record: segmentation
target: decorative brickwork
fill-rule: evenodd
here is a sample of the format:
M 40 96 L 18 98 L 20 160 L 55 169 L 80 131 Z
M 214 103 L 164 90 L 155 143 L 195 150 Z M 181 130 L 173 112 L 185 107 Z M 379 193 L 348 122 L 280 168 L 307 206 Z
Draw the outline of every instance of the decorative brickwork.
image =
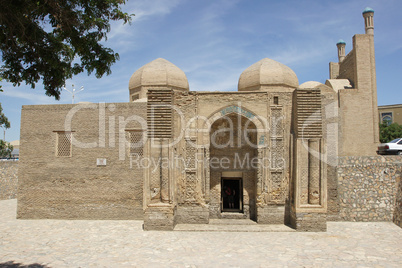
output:
M 185 198 L 186 202 L 191 202 L 189 203 L 196 202 L 196 196 L 197 182 L 196 173 L 194 172 L 186 172 L 186 189 Z
M 172 101 L 173 91 L 168 89 L 149 89 L 148 92 L 147 113 L 148 123 L 148 138 L 170 138 L 172 135 Z
M 194 145 L 195 140 L 186 140 L 186 168 L 189 169 L 194 170 L 196 167 L 196 158 L 195 160 L 196 149 Z
M 268 194 L 268 198 L 267 203 L 272 203 L 276 204 L 285 202 L 287 188 L 286 187 L 287 183 L 285 183 L 284 178 L 284 170 L 286 166 L 285 154 L 284 133 L 284 115 L 282 106 L 271 106 L 270 110 L 271 114 L 270 133 L 269 131 L 270 139 L 270 149 L 269 151 L 271 156 L 270 159 L 270 171 L 268 183 L 269 187 L 267 194 Z M 276 98 L 273 104 L 279 104 L 279 96 L 273 97 Z
M 131 155 L 137 155 L 142 157 L 143 155 L 143 141 L 144 143 L 143 136 L 143 131 L 141 130 L 130 130 L 126 132 L 128 132 L 129 148 L 129 150 Z
M 297 123 L 296 132 L 298 137 L 302 137 L 306 139 L 311 138 L 322 138 L 322 127 L 321 104 L 321 94 L 320 90 L 312 90 L 314 89 L 304 90 L 299 89 L 295 91 L 296 95 L 296 119 Z
M 283 180 L 283 176 L 282 172 L 271 172 L 271 176 L 270 181 L 271 182 L 270 189 L 271 201 L 283 201 L 284 197 L 283 186 L 282 188 Z
M 70 132 L 66 132 L 62 131 L 60 132 L 56 132 L 57 134 L 57 148 L 56 155 L 60 157 L 69 157 L 71 156 L 72 142 L 71 144 L 72 137 L 72 133 Z
M 292 188 L 294 201 L 288 209 L 290 222 L 293 227 L 300 231 L 305 231 L 309 230 L 316 231 L 326 231 L 326 211 L 327 213 L 326 185 L 327 175 L 325 169 L 323 144 L 322 131 L 323 122 L 322 117 L 321 89 L 299 89 L 294 92 L 294 142 L 294 170 L 292 183 L 294 188 Z
M 196 149 L 193 144 L 195 143 L 195 139 L 186 139 L 186 156 L 185 191 L 185 197 L 184 199 L 186 203 L 196 203 L 201 201 L 200 199 L 201 193 L 199 192 L 200 188 L 200 183 L 196 171 Z

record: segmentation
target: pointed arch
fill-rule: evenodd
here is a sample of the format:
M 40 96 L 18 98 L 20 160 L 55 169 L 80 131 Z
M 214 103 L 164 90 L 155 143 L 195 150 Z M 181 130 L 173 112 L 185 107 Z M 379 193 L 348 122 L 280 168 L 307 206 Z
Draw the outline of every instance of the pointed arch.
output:
M 224 117 L 228 116 L 232 114 L 236 114 L 244 117 L 248 119 L 255 125 L 257 132 L 257 140 L 259 146 L 266 146 L 266 135 L 269 131 L 269 125 L 270 127 L 269 121 L 265 118 L 256 114 L 249 109 L 241 105 L 235 104 L 231 104 L 233 105 L 228 105 L 220 108 L 211 113 L 209 117 L 204 121 L 203 129 L 208 130 L 203 133 L 202 143 L 207 146 L 210 142 L 210 137 L 209 132 L 210 134 L 211 127 L 216 121 Z

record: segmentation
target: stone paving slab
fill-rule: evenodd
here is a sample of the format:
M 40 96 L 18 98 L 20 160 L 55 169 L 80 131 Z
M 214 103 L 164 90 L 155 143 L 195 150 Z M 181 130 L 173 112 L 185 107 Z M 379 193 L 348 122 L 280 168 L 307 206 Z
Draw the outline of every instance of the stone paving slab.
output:
M 11 261 L 25 265 L 37 263 L 49 267 L 220 267 L 224 266 L 233 267 L 402 267 L 402 229 L 390 222 L 365 223 L 335 222 L 328 223 L 328 231 L 319 233 L 283 232 L 162 232 L 146 232 L 142 230 L 142 221 L 97 221 L 89 220 L 77 221 L 55 220 L 16 220 L 16 200 L 0 201 L 0 265 Z

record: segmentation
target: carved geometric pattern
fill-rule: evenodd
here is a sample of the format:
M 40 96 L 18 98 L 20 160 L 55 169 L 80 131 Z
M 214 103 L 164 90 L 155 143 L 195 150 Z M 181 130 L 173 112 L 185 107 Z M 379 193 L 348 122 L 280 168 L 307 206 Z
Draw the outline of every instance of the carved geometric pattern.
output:
M 206 200 L 209 200 L 209 196 L 210 180 L 210 170 L 208 162 L 209 164 L 210 162 L 210 152 L 209 147 L 205 147 L 204 150 L 204 163 L 203 161 L 204 167 L 204 183 L 205 187 L 203 187 L 204 189 L 204 193 Z
M 283 116 L 282 109 L 280 108 L 271 108 L 271 124 L 270 129 L 271 137 L 282 137 L 283 135 Z
M 271 200 L 274 201 L 282 201 L 284 196 L 283 187 L 282 188 L 283 177 L 283 173 L 281 172 L 271 172 Z
M 197 180 L 196 173 L 194 172 L 186 172 L 186 194 L 185 198 L 186 202 L 192 202 L 196 200 L 196 187 L 198 182 Z
M 210 152 L 209 147 L 206 147 L 205 150 L 205 154 L 204 165 L 206 181 L 209 181 L 210 179 L 210 170 L 208 162 L 209 164 L 210 162 Z
M 310 177 L 311 184 L 316 185 L 320 184 L 319 183 L 320 174 L 320 170 L 318 168 L 320 167 L 316 168 L 318 169 L 310 170 L 310 175 L 311 179 Z
M 261 189 L 264 189 L 263 172 L 265 166 L 263 165 L 267 163 L 261 162 L 265 160 L 264 157 L 264 149 L 260 148 L 258 148 L 257 151 L 258 155 L 258 159 L 260 164 L 257 169 L 257 184 L 260 184 Z
M 319 156 L 312 154 L 320 151 L 320 143 L 318 140 L 314 139 L 310 139 L 309 141 L 308 139 L 308 146 L 310 151 L 308 157 L 309 179 L 308 192 L 309 190 L 309 204 L 317 204 L 319 203 L 320 181 L 320 161 Z
M 162 177 L 161 184 L 162 198 L 167 198 L 168 194 L 169 182 L 169 169 L 165 163 L 163 163 L 161 167 L 162 175 L 161 173 Z
M 161 182 L 160 174 L 160 170 L 159 166 L 155 166 L 155 167 L 151 169 L 150 183 L 151 193 L 151 199 L 159 199 L 160 197 L 160 180 Z
M 189 169 L 195 169 L 196 167 L 196 161 L 195 157 L 196 155 L 196 149 L 194 145 L 194 141 L 188 140 L 186 140 L 186 168 Z
M 130 150 L 130 155 L 135 154 L 139 156 L 143 156 L 143 132 L 141 131 L 127 131 L 128 133 L 129 146 Z
M 72 137 L 72 133 L 70 132 L 57 132 L 57 156 L 62 156 L 67 157 L 71 156 L 71 149 L 72 145 L 71 143 Z
M 270 158 L 271 164 L 271 169 L 284 169 L 284 147 L 283 140 L 281 139 L 271 139 L 271 160 Z
M 301 192 L 300 201 L 301 204 L 307 204 L 308 202 L 308 186 L 309 174 L 308 167 L 306 167 L 301 169 L 300 180 L 300 188 Z

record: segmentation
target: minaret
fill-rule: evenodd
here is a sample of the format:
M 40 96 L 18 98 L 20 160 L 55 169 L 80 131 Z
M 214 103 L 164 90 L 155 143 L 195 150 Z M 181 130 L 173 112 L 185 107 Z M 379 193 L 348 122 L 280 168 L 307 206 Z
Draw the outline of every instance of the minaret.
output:
M 365 32 L 368 37 L 369 41 L 369 49 L 368 53 L 370 54 L 370 61 L 366 63 L 370 64 L 370 75 L 371 79 L 370 84 L 372 103 L 372 110 L 373 114 L 372 115 L 374 124 L 373 125 L 374 142 L 376 146 L 379 142 L 379 125 L 377 97 L 376 73 L 375 57 L 374 44 L 374 23 L 373 19 L 374 15 L 374 9 L 368 7 L 363 10 L 362 14 L 364 18 L 365 26 Z
M 365 21 L 365 33 L 367 34 L 374 35 L 374 23 L 373 21 L 374 11 L 372 8 L 368 7 L 367 8 L 366 7 L 362 13 Z
M 336 46 L 337 44 L 338 52 L 338 58 L 340 64 L 344 59 L 345 57 L 345 48 L 346 44 L 344 40 L 340 39 L 337 43 Z

